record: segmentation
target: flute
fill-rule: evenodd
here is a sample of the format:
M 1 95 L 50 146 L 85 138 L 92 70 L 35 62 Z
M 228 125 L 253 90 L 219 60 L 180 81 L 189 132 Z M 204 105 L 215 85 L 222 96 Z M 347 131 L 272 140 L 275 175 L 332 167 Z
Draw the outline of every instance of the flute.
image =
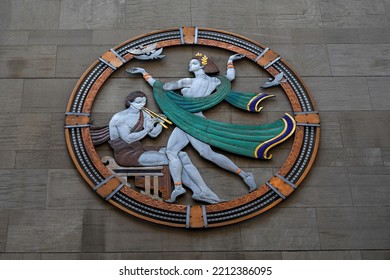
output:
M 160 115 L 145 107 L 142 107 L 142 110 L 150 116 L 150 117 L 160 119 L 158 123 L 166 129 L 169 127 L 163 123 L 166 122 L 169 124 L 172 124 L 172 122 L 166 118 Z M 160 121 L 161 120 L 163 121 Z

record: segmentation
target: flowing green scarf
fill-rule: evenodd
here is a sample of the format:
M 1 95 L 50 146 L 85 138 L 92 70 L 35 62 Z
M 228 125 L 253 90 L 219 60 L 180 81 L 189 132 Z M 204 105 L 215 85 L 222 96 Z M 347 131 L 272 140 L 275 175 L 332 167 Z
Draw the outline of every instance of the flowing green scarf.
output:
M 263 98 L 257 94 L 245 93 L 240 93 L 231 91 L 231 85 L 229 80 L 224 77 L 218 77 L 221 81 L 221 85 L 219 85 L 214 93 L 206 97 L 192 98 L 182 96 L 172 91 L 164 91 L 162 82 L 158 81 L 154 82 L 153 90 L 155 98 L 160 108 L 166 116 L 180 128 L 187 133 L 205 143 L 229 152 L 250 157 L 265 159 L 269 159 L 273 156 L 268 154 L 269 149 L 290 137 L 293 133 L 295 129 L 295 122 L 293 118 L 287 114 L 282 118 L 272 123 L 260 125 L 241 125 L 218 122 L 204 118 L 193 113 L 202 111 L 211 108 L 224 100 L 242 109 L 257 112 L 262 109 L 257 106 Z

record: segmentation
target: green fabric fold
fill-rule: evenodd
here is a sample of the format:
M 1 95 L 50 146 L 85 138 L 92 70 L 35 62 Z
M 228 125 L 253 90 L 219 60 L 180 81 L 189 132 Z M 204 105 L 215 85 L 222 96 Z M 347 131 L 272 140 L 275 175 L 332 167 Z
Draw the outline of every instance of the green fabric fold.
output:
M 223 83 L 217 88 L 216 92 L 209 96 L 200 98 L 190 98 L 181 96 L 171 91 L 164 91 L 162 82 L 156 81 L 153 88 L 155 98 L 160 108 L 167 117 L 177 126 L 190 135 L 210 145 L 232 153 L 250 157 L 258 158 L 257 151 L 258 147 L 264 143 L 276 138 L 284 132 L 286 128 L 285 122 L 281 119 L 269 124 L 257 125 L 242 125 L 217 122 L 194 114 L 192 113 L 202 111 L 212 107 L 224 100 L 230 90 L 230 81 L 224 77 L 219 77 Z M 238 103 L 241 98 L 236 98 Z

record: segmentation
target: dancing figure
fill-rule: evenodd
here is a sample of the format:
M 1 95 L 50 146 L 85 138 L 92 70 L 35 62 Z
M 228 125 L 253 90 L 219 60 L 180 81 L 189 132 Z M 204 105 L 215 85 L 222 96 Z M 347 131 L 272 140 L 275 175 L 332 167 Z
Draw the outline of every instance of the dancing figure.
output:
M 249 188 L 249 192 L 255 191 L 258 187 L 252 174 L 241 169 L 227 157 L 212 150 L 209 144 L 199 140 L 187 133 L 179 127 L 175 127 L 168 140 L 166 152 L 169 162 L 170 172 L 175 184 L 175 188 L 171 196 L 170 202 L 174 202 L 178 196 L 183 194 L 187 191 L 183 187 L 183 171 L 183 165 L 179 155 L 183 148 L 190 143 L 199 153 L 202 157 L 214 163 L 220 167 L 231 172 L 238 174 Z M 186 97 L 205 97 L 211 95 L 221 83 L 220 79 L 207 75 L 219 72 L 215 64 L 206 56 L 198 53 L 194 58 L 190 60 L 188 70 L 194 74 L 194 78 L 186 78 L 166 83 L 162 86 L 164 90 L 180 90 L 182 95 Z M 231 81 L 235 79 L 235 71 L 233 61 L 243 58 L 243 55 L 236 54 L 229 57 L 227 64 L 226 78 Z M 145 69 L 137 67 L 126 71 L 132 74 L 141 73 L 146 81 L 153 87 L 156 81 Z M 201 111 L 193 114 L 205 118 Z

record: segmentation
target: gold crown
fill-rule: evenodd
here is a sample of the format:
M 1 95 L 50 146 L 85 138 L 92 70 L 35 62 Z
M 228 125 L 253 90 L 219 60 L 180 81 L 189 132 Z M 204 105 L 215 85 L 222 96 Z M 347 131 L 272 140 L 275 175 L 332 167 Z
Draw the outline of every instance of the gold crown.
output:
M 206 66 L 208 62 L 208 58 L 207 56 L 202 54 L 198 52 L 195 56 L 197 57 L 201 57 L 200 60 L 201 60 L 201 64 L 202 66 Z

